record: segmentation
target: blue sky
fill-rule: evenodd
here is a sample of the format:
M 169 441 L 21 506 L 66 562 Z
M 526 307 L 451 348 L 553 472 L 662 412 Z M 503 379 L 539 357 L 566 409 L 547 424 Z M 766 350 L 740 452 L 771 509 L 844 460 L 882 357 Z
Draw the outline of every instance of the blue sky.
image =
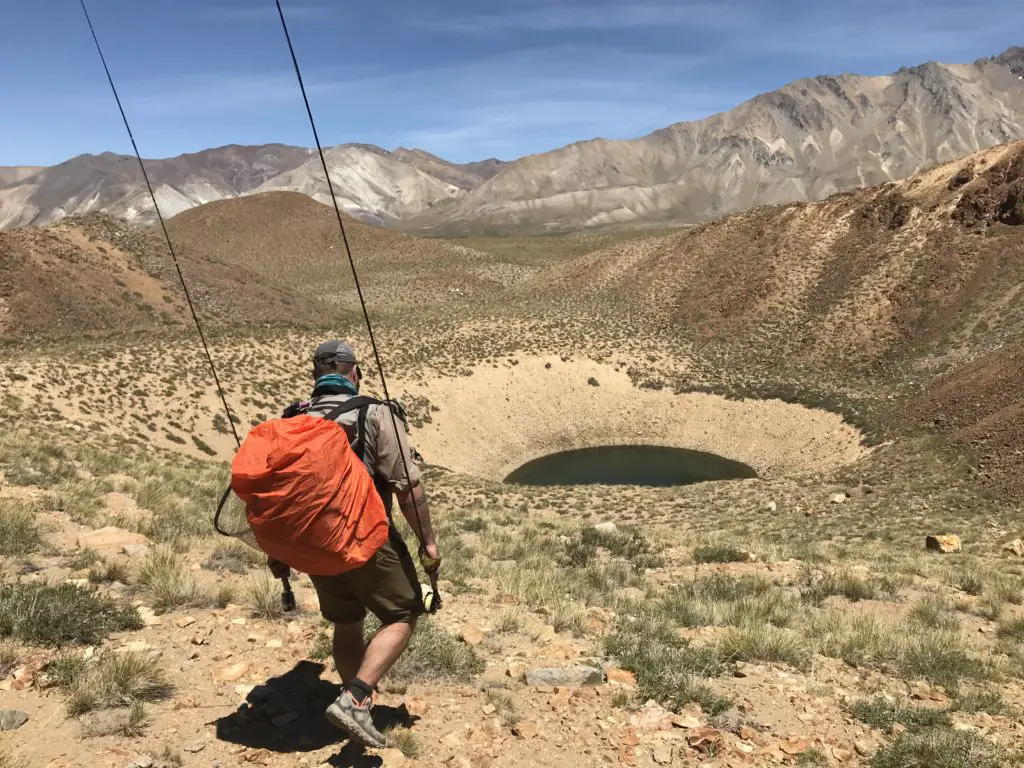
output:
M 797 0 L 700 2 L 659 0 L 449 0 L 442 2 L 403 0 L 282 0 L 323 143 L 368 142 L 390 148 L 416 146 L 460 162 L 495 156 L 506 160 L 593 137 L 632 138 L 678 121 L 702 118 L 800 77 L 849 71 L 875 75 L 927 61 L 968 62 L 1024 43 L 1024 17 L 1018 0 L 851 0 L 847 3 Z M 313 143 L 274 5 L 268 0 L 91 0 L 89 9 L 144 157 L 164 157 L 224 144 L 278 142 L 308 146 Z M 0 65 L 3 71 L 0 164 L 52 164 L 84 152 L 132 152 L 76 0 L 0 0 Z

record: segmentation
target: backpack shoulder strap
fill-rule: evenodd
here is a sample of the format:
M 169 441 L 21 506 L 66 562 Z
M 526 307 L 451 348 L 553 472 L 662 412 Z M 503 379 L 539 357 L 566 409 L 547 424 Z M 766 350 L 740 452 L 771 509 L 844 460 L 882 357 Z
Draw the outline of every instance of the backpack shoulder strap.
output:
M 335 420 L 340 416 L 346 413 L 356 410 L 365 410 L 369 405 L 380 404 L 380 400 L 367 396 L 355 396 L 336 406 L 326 413 L 324 417 L 327 420 Z M 361 412 L 361 418 L 366 418 L 364 417 Z

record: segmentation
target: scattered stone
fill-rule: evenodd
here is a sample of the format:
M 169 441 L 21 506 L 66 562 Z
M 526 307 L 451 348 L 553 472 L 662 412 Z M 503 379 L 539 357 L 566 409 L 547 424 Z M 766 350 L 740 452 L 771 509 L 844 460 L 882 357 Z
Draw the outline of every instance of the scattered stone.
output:
M 834 759 L 840 762 L 848 762 L 853 759 L 854 753 L 853 751 L 847 748 L 839 746 L 834 746 L 831 751 Z
M 661 765 L 670 765 L 672 762 L 673 754 L 672 747 L 668 745 L 662 745 L 654 749 L 652 756 L 655 762 Z
M 608 682 L 635 688 L 637 683 L 635 674 L 627 670 L 613 667 L 605 669 Z
M 1003 547 L 1003 551 L 1011 553 L 1017 557 L 1024 558 L 1024 539 L 1018 538 Z
M 747 741 L 756 741 L 760 735 L 758 731 L 751 727 L 743 724 L 738 730 L 739 737 Z
M 766 505 L 766 510 L 772 513 L 777 512 L 777 503 L 774 501 L 769 501 Z
M 407 759 L 400 749 L 393 748 L 386 748 L 379 752 L 382 761 L 381 768 L 391 768 L 394 766 L 403 766 L 407 764 Z
M 196 620 L 193 617 L 187 616 L 179 619 L 175 622 L 178 628 L 186 628 L 194 624 Z
M 275 649 L 282 648 L 283 644 L 281 640 L 276 639 L 268 640 L 265 647 L 271 649 Z
M 604 674 L 601 669 L 585 666 L 578 666 L 566 668 L 541 668 L 526 671 L 524 677 L 527 684 L 531 686 L 565 686 L 598 685 L 604 683 Z
M 121 547 L 121 552 L 129 557 L 145 557 L 149 551 L 149 547 L 145 544 L 126 544 Z
M 698 729 L 703 727 L 703 723 L 692 715 L 686 714 L 674 716 L 672 719 L 672 724 L 676 727 L 687 729 Z
M 0 731 L 12 731 L 18 729 L 28 721 L 28 714 L 19 710 L 0 710 Z
M 271 719 L 271 723 L 276 727 L 282 727 L 291 723 L 299 719 L 299 713 L 294 711 L 290 711 L 277 715 Z
M 150 644 L 145 641 L 138 640 L 130 642 L 116 650 L 116 652 L 123 653 L 146 653 L 155 652 L 155 655 L 159 655 L 159 652 Z
M 461 638 L 469 645 L 473 646 L 481 644 L 485 637 L 482 631 L 481 631 L 475 627 L 465 627 L 461 632 Z
M 958 553 L 962 551 L 962 545 L 959 536 L 952 534 L 944 535 L 930 535 L 926 537 L 926 548 L 932 551 L 936 551 L 943 554 Z
M 241 679 L 249 670 L 249 664 L 244 662 L 239 662 L 222 668 L 216 671 L 213 676 L 214 682 L 235 682 Z
M 148 539 L 143 535 L 112 526 L 108 526 L 100 529 L 84 532 L 78 535 L 77 545 L 81 549 L 92 549 L 103 555 L 112 555 L 122 552 L 125 546 L 134 544 L 149 545 Z
M 154 761 L 152 757 L 148 755 L 142 755 L 129 764 L 126 768 L 152 768 L 154 764 Z
M 157 616 L 155 612 L 150 608 L 146 606 L 137 606 L 137 611 L 145 626 L 160 626 L 164 623 L 161 618 Z
M 833 504 L 841 504 L 846 502 L 847 498 L 846 493 L 835 493 L 830 498 L 830 502 Z
M 184 746 L 184 751 L 194 754 L 200 752 L 205 749 L 206 745 L 204 742 L 198 741 L 197 742 L 193 742 Z
M 786 741 L 779 744 L 780 750 L 784 753 L 791 756 L 798 755 L 808 750 L 811 746 L 811 742 L 806 739 L 802 739 L 795 737 L 791 737 Z
M 246 624 L 246 620 L 244 617 L 240 617 L 231 620 L 231 624 L 241 626 Z
M 536 728 L 530 722 L 518 722 L 512 729 L 512 733 L 519 738 L 530 739 L 536 736 Z
M 617 525 L 613 522 L 604 522 L 593 525 L 593 529 L 597 532 L 607 534 L 614 534 L 618 532 Z
M 492 704 L 488 704 L 483 707 L 483 714 L 488 716 L 494 714 L 496 711 L 496 707 Z
M 652 702 L 648 702 L 643 708 L 630 716 L 630 724 L 638 730 L 647 732 L 651 731 L 670 730 L 673 725 L 673 715 L 662 707 Z
M 867 742 L 862 740 L 854 741 L 854 748 L 857 754 L 863 757 L 869 756 L 872 752 L 871 745 Z

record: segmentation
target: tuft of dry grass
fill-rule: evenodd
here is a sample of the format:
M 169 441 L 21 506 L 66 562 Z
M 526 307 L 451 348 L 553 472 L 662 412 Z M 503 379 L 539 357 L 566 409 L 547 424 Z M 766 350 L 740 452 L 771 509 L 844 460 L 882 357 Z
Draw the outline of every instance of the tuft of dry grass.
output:
M 156 545 L 149 553 L 141 564 L 137 579 L 138 583 L 143 586 L 153 605 L 154 612 L 165 612 L 179 607 L 208 605 L 211 601 L 210 597 L 204 593 L 178 554 L 167 545 Z
M 246 583 L 244 590 L 248 606 L 254 616 L 259 618 L 272 619 L 280 618 L 283 614 L 283 608 L 281 600 L 281 584 L 268 571 L 264 570 L 249 578 Z
M 43 538 L 37 522 L 38 509 L 33 505 L 26 502 L 4 499 L 0 499 L 0 555 L 20 556 L 37 552 L 43 545 Z
M 163 671 L 154 661 L 151 655 L 134 652 L 107 651 L 100 654 L 95 661 L 85 666 L 78 675 L 71 680 L 67 688 L 67 708 L 70 716 L 78 716 L 94 710 L 130 706 L 138 702 L 157 701 L 169 696 L 172 689 Z

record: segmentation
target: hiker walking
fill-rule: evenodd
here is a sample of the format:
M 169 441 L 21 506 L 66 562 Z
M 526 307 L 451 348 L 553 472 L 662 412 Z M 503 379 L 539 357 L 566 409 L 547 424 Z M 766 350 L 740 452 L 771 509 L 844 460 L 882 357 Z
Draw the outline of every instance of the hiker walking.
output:
M 313 353 L 314 387 L 311 400 L 291 404 L 282 416 L 290 422 L 298 415 L 332 419 L 342 427 L 355 454 L 366 468 L 386 517 L 386 532 L 379 533 L 372 521 L 346 539 L 355 550 L 378 537 L 382 541 L 373 552 L 363 554 L 364 563 L 337 573 L 324 573 L 329 567 L 307 569 L 317 593 L 323 617 L 334 624 L 333 657 L 343 684 L 342 694 L 325 712 L 328 719 L 359 742 L 372 747 L 385 747 L 384 737 L 374 726 L 370 713 L 376 686 L 408 646 L 419 615 L 425 610 L 422 592 L 412 557 L 390 514 L 394 499 L 420 542 L 419 557 L 425 571 L 435 580 L 441 562 L 430 520 L 429 508 L 421 477 L 406 436 L 405 414 L 399 405 L 359 396 L 361 373 L 353 348 L 341 341 L 333 340 L 320 344 Z M 286 563 L 269 555 L 268 563 L 276 578 L 288 577 L 290 565 L 302 570 L 301 563 Z M 363 622 L 368 610 L 381 621 L 382 627 L 365 644 Z M 378 500 L 368 493 L 367 509 L 348 516 L 365 516 L 371 520 Z

